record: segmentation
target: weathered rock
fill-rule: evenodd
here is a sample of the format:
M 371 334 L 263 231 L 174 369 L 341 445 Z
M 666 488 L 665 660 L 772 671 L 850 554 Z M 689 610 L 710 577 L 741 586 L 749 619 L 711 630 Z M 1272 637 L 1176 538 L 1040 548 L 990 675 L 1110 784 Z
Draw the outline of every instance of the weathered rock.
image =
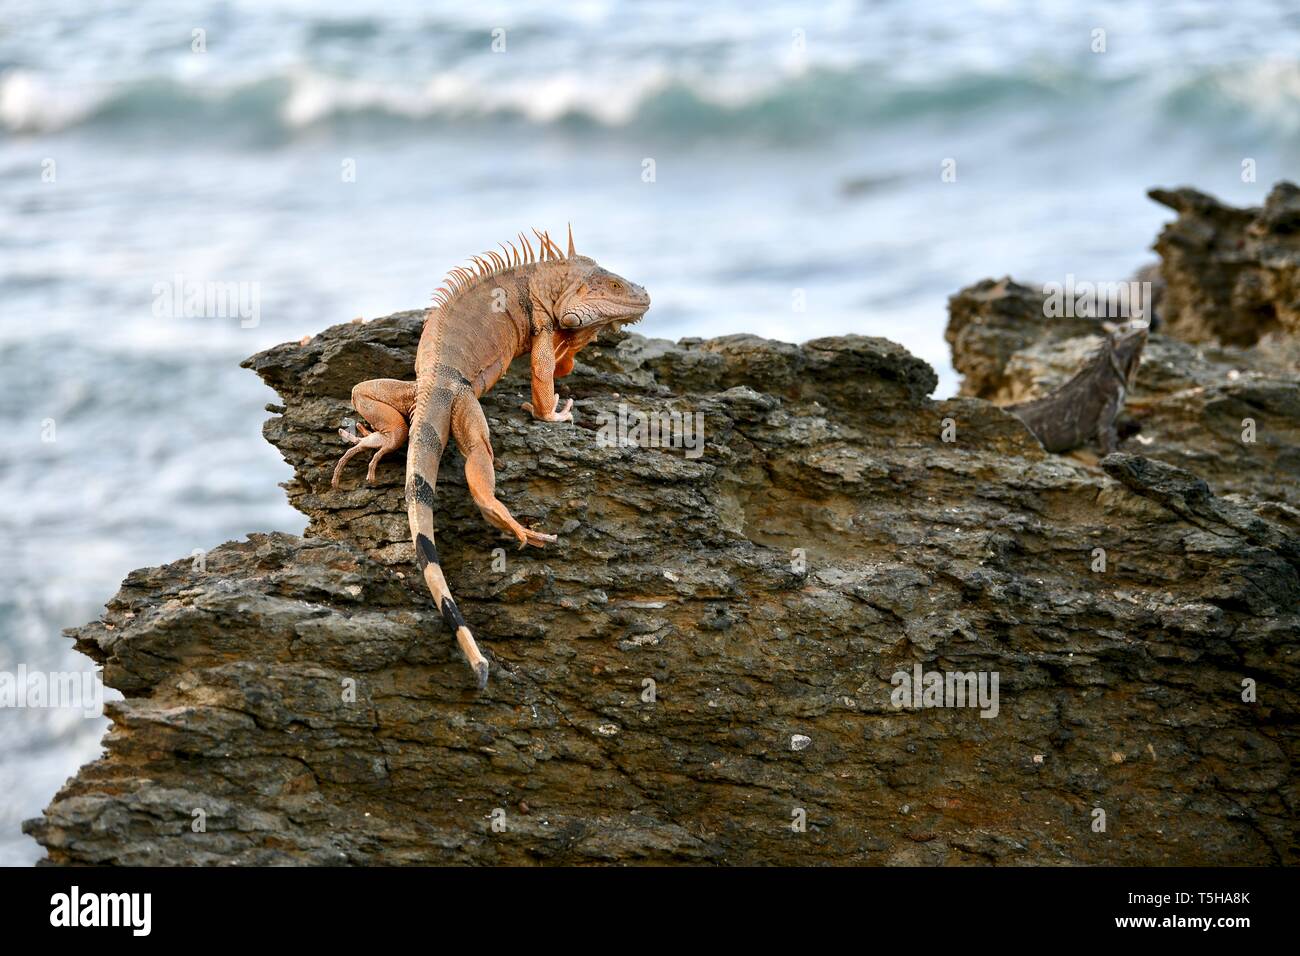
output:
M 296 470 L 287 493 L 311 519 L 307 538 L 264 534 L 214 549 L 200 573 L 189 560 L 132 574 L 101 620 L 72 635 L 127 698 L 112 707 L 106 755 L 73 778 L 29 829 L 56 863 L 925 863 L 1296 863 L 1299 572 L 1294 529 L 1254 500 L 1224 501 L 1191 472 L 1127 454 L 1105 459 L 1105 471 L 1045 453 L 1015 418 L 977 397 L 931 402 L 934 373 L 896 344 L 858 337 L 823 339 L 798 347 L 742 336 L 674 344 L 631 336 L 587 350 L 562 390 L 574 397 L 578 426 L 542 426 L 518 410 L 527 386 L 517 368 L 487 397 L 502 498 L 524 521 L 561 536 L 546 550 L 518 553 L 483 522 L 467 496 L 457 455 L 444 460 L 439 487 L 439 546 L 453 591 L 495 665 L 489 689 L 479 695 L 415 573 L 402 502 L 402 456 L 386 459 L 372 488 L 358 465 L 337 493 L 328 488 L 351 385 L 365 377 L 409 377 L 420 315 L 410 312 L 361 325 L 334 326 L 304 346 L 279 346 L 249 361 L 283 398 L 264 431 Z M 618 407 L 703 413 L 707 445 L 698 459 L 671 448 L 605 447 L 596 418 Z M 999 711 L 986 720 L 973 708 L 895 709 L 893 676 L 923 670 L 998 673 Z
M 1066 381 L 1099 344 L 1103 333 L 1099 321 L 1089 318 L 1046 318 L 1045 292 L 1005 277 L 1001 280 L 985 279 L 951 296 L 945 337 L 952 350 L 954 368 L 963 375 L 960 394 L 982 398 L 1004 405 L 1039 397 Z M 1062 351 L 1060 342 L 1083 340 Z
M 1295 189 L 1284 182 L 1275 187 L 1263 210 L 1235 210 L 1192 190 L 1152 194 L 1180 211 L 1180 219 L 1166 227 L 1156 246 L 1164 258 L 1159 270 L 1142 269 L 1138 280 L 1155 282 L 1160 333 L 1153 333 L 1120 422 L 1121 448 L 1190 469 L 1207 481 L 1217 494 L 1251 494 L 1272 517 L 1300 531 L 1300 338 L 1287 331 L 1300 328 L 1289 318 L 1251 325 L 1250 314 L 1291 315 L 1295 307 L 1290 290 L 1290 256 L 1300 256 L 1300 238 L 1292 237 L 1289 213 Z M 1104 331 L 1099 319 L 1047 317 L 1043 289 L 1005 279 L 982 281 L 952 296 L 946 337 L 952 346 L 954 366 L 963 376 L 961 393 L 1004 405 L 1043 396 L 1067 381 L 1101 344 Z M 1241 290 L 1248 288 L 1264 296 L 1245 309 Z
M 1235 208 L 1190 188 L 1150 190 L 1149 197 L 1179 213 L 1178 218 L 1164 228 L 1154 246 L 1162 260 L 1161 272 L 1168 285 L 1168 295 L 1161 311 L 1166 333 L 1192 343 L 1210 342 L 1248 346 L 1273 333 L 1300 335 L 1300 188 L 1286 181 L 1275 184 L 1262 207 Z
M 1300 509 L 1300 340 L 1278 338 L 1249 347 L 1194 345 L 1152 333 L 1144 352 L 1142 364 L 1120 420 L 1121 448 L 1195 470 L 1220 494 L 1245 493 Z M 1093 320 L 1047 320 L 1027 309 L 1015 320 L 1003 313 L 987 328 L 976 315 L 964 314 L 955 343 L 956 368 L 966 373 L 961 394 L 988 398 L 1001 405 L 1046 395 L 1069 379 L 1103 343 L 1100 328 L 1075 325 Z M 1016 286 L 1005 293 L 1011 302 L 1022 302 L 1026 287 Z M 962 307 L 964 293 L 953 299 L 955 309 Z

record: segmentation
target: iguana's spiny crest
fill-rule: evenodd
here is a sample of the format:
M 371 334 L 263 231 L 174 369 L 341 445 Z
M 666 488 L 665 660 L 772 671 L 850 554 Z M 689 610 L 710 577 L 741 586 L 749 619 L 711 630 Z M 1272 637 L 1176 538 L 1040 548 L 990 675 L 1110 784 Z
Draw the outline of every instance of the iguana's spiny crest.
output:
M 546 232 L 533 231 L 538 243 L 537 253 L 523 232 L 518 235 L 519 243 L 499 244 L 502 252 L 491 251 L 471 257 L 472 267 L 455 267 L 434 295 L 435 308 L 448 309 L 464 294 L 499 276 L 518 270 L 528 270 L 530 287 L 535 303 L 562 329 L 578 329 L 637 322 L 649 307 L 650 299 L 644 288 L 602 267 L 590 258 L 576 253 L 570 226 L 567 253 L 562 251 Z

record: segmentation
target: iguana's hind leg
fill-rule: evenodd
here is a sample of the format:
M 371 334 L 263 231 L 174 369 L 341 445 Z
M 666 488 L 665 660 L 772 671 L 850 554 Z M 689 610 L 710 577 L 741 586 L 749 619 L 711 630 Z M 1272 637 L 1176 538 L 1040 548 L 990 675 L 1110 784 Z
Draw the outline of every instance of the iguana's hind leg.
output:
M 522 546 L 529 545 L 539 547 L 556 540 L 555 536 L 541 533 L 522 526 L 495 496 L 495 474 L 488 425 L 480 404 L 472 392 L 464 391 L 457 396 L 452 407 L 451 422 L 452 433 L 465 460 L 465 473 L 468 486 L 476 504 L 487 521 L 494 526 L 515 536 Z
M 343 470 L 350 459 L 365 449 L 376 449 L 368 467 L 367 480 L 373 483 L 376 479 L 376 469 L 380 461 L 387 453 L 401 448 L 406 444 L 409 430 L 408 420 L 415 402 L 416 383 L 387 379 L 364 381 L 353 388 L 352 405 L 373 427 L 373 431 L 361 425 L 357 426 L 360 436 L 352 434 L 345 429 L 339 429 L 339 435 L 354 446 L 345 452 L 336 465 L 331 482 L 331 488 L 337 488 Z

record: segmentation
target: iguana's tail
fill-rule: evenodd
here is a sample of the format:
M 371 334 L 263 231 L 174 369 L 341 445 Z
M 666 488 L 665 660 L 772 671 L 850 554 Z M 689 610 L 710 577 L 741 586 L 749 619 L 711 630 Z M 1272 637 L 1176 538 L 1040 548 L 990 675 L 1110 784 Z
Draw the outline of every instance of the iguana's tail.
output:
M 406 495 L 409 522 L 418 564 L 444 620 L 452 631 L 462 652 L 475 673 L 479 689 L 486 688 L 489 670 L 488 662 L 481 653 L 451 594 L 442 570 L 434 541 L 433 502 L 439 464 L 450 430 L 450 410 L 453 397 L 453 390 L 436 381 L 426 394 L 418 393 L 411 421 L 407 466 Z

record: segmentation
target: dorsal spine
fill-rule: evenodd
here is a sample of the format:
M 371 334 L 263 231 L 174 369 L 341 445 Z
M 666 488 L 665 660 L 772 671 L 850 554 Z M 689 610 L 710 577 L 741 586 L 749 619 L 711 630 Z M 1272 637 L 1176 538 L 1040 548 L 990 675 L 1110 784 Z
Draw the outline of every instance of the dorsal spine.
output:
M 517 235 L 523 250 L 511 241 L 508 249 L 499 243 L 503 253 L 489 251 L 479 256 L 470 257 L 472 267 L 455 266 L 448 274 L 443 284 L 434 293 L 434 308 L 446 309 L 463 294 L 491 278 L 511 269 L 541 261 L 559 261 L 567 258 L 558 245 L 552 240 L 547 232 L 534 231 L 539 244 L 539 252 L 535 254 L 531 244 L 522 232 Z M 572 243 L 570 230 L 570 249 Z

